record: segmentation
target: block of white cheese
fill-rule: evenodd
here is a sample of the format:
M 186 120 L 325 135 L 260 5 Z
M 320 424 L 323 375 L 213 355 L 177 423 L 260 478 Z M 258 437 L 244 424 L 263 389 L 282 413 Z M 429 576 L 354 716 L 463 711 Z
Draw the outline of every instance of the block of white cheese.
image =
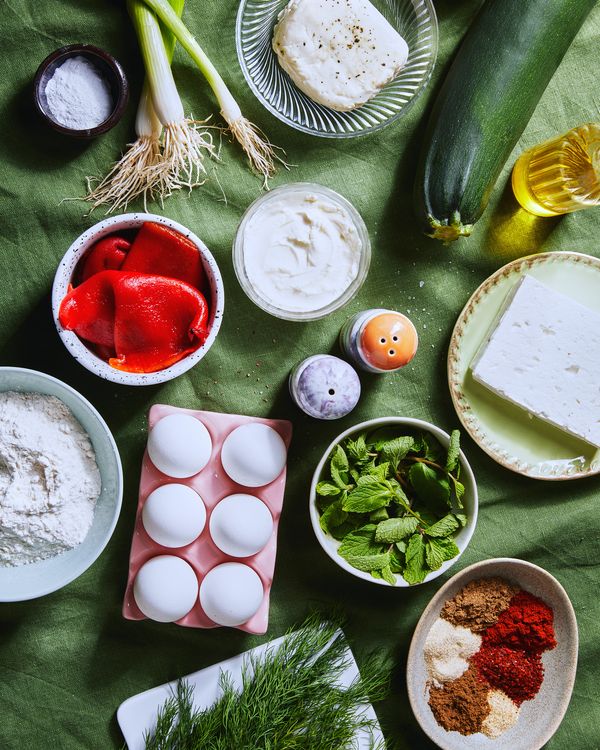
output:
M 471 366 L 474 379 L 502 397 L 514 403 L 543 420 L 600 448 L 600 315 L 567 296 L 552 289 L 526 274 L 519 283 L 500 314 L 495 326 L 477 354 Z
M 338 111 L 351 110 L 365 103 L 398 74 L 407 61 L 408 47 L 405 41 L 377 9 L 367 0 L 291 0 L 280 14 L 274 33 L 273 48 L 283 69 L 288 73 L 298 88 L 316 102 Z

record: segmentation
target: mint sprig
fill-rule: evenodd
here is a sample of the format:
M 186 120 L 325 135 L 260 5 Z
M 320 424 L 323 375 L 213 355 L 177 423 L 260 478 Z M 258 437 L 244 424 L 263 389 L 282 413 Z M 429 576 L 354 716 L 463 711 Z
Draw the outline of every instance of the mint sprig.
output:
M 350 565 L 394 585 L 399 574 L 410 584 L 421 583 L 429 572 L 437 570 L 460 552 L 453 538 L 468 521 L 463 509 L 464 486 L 460 481 L 460 436 L 457 430 L 452 432 L 447 451 L 429 434 L 400 435 L 391 428 L 384 428 L 371 433 L 363 433 L 336 446 L 331 455 L 323 479 L 317 485 L 317 505 L 319 509 L 321 528 L 341 542 L 338 552 Z

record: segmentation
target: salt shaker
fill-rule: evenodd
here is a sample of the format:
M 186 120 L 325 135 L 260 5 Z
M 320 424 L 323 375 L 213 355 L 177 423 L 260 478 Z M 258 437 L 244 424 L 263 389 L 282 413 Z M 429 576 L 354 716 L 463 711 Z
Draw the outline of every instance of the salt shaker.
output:
M 309 357 L 300 362 L 290 373 L 289 382 L 290 394 L 297 406 L 310 416 L 322 420 L 331 420 L 341 418 L 352 411 L 360 399 L 361 387 L 359 378 L 353 367 L 345 361 L 330 355 L 321 354 Z
M 347 357 L 363 370 L 374 373 L 383 373 L 395 371 L 403 367 L 414 358 L 418 345 L 418 334 L 413 324 L 408 317 L 398 312 L 385 309 L 370 309 L 359 313 L 348 320 L 340 331 L 340 345 Z

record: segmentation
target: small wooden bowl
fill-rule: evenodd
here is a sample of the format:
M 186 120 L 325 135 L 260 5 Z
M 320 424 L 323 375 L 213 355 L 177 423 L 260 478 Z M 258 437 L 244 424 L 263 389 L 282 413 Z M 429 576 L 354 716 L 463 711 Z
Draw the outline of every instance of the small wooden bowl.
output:
M 121 119 L 129 99 L 129 85 L 121 64 L 108 52 L 89 44 L 73 44 L 59 48 L 49 55 L 40 65 L 35 75 L 33 86 L 34 104 L 41 117 L 57 132 L 80 139 L 90 139 L 107 132 Z M 109 117 L 94 128 L 78 130 L 64 126 L 54 120 L 49 109 L 45 91 L 47 83 L 57 68 L 68 59 L 77 56 L 81 56 L 88 59 L 99 71 L 109 84 L 113 101 L 113 108 Z
M 559 727 L 569 705 L 576 674 L 578 651 L 578 629 L 573 607 L 565 590 L 557 580 L 544 569 L 523 560 L 511 558 L 496 558 L 479 562 L 460 571 L 442 586 L 422 614 L 414 632 L 407 661 L 407 687 L 412 710 L 423 730 L 442 750 L 538 750 L 547 743 Z M 425 641 L 445 602 L 450 599 L 472 579 L 501 577 L 542 599 L 553 609 L 557 646 L 553 650 L 545 652 L 542 658 L 545 671 L 544 679 L 539 692 L 533 700 L 523 702 L 518 722 L 498 738 L 491 740 L 481 733 L 465 736 L 454 731 L 448 732 L 437 723 L 428 704 L 428 678 L 423 652 Z

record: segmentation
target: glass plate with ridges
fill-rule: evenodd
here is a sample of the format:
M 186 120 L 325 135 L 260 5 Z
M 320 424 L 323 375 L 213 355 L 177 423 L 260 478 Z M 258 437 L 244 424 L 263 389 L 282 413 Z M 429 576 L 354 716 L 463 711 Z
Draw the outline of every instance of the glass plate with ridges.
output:
M 405 114 L 425 88 L 431 76 L 438 50 L 438 32 L 436 14 L 431 0 L 374 0 L 373 4 L 400 34 L 406 40 L 409 50 L 407 63 L 396 78 L 388 84 L 372 99 L 355 110 L 339 112 L 319 104 L 298 89 L 286 72 L 281 68 L 272 47 L 273 32 L 279 13 L 288 5 L 288 0 L 242 0 L 238 11 L 236 29 L 236 44 L 239 62 L 248 84 L 260 102 L 274 115 L 287 124 L 305 133 L 326 137 L 338 138 L 362 135 L 378 130 Z

